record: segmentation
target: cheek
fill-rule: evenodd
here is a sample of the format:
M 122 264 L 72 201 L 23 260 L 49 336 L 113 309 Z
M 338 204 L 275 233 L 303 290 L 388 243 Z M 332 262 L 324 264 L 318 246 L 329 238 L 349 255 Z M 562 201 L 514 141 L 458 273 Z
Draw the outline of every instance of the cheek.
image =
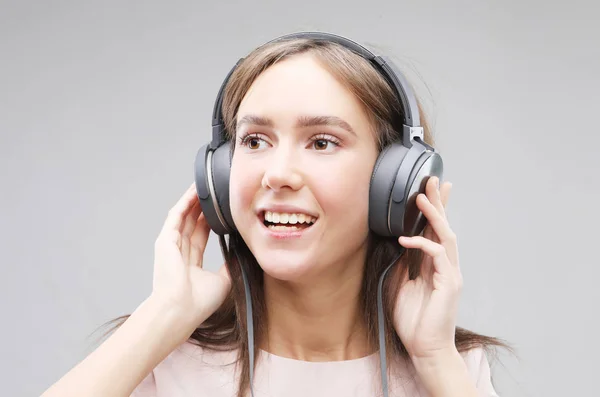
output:
M 360 227 L 368 224 L 369 187 L 371 180 L 371 169 L 368 165 L 364 164 L 353 163 L 339 169 L 324 173 L 318 179 L 319 188 L 314 190 L 318 195 L 317 199 L 323 208 L 324 212 L 336 218 L 336 223 L 345 226 L 349 224 Z
M 229 189 L 230 199 L 230 206 L 234 222 L 237 225 L 244 223 L 244 216 L 251 212 L 254 196 L 260 186 L 260 179 L 252 169 L 251 167 L 246 167 L 234 158 L 231 169 Z

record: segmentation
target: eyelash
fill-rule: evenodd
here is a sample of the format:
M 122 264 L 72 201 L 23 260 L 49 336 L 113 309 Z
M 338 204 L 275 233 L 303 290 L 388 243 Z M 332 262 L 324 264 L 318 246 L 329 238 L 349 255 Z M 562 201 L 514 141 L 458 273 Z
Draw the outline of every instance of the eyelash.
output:
M 338 146 L 341 144 L 340 140 L 333 136 L 326 134 L 321 133 L 310 138 L 311 143 L 323 140 Z M 258 133 L 248 133 L 238 138 L 240 145 L 245 146 L 247 145 L 250 139 L 262 139 Z
M 246 146 L 249 140 L 253 138 L 260 139 L 261 139 L 258 133 L 245 133 L 247 134 L 238 137 L 238 140 L 241 146 Z
M 317 141 L 323 140 L 333 144 L 336 146 L 339 146 L 341 142 L 337 138 L 327 134 L 319 134 L 315 136 L 314 135 L 311 139 L 312 144 L 313 143 Z

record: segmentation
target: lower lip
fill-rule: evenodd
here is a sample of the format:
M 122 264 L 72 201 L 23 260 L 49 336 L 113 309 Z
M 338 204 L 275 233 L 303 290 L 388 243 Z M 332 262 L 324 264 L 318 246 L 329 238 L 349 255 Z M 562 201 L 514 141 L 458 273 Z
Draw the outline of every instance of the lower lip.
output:
M 287 231 L 275 230 L 269 228 L 269 227 L 265 226 L 263 222 L 259 220 L 259 221 L 264 231 L 265 230 L 268 237 L 280 240 L 293 239 L 301 238 L 306 235 L 309 231 L 315 227 L 316 222 L 311 225 L 310 227 L 302 229 L 291 230 Z

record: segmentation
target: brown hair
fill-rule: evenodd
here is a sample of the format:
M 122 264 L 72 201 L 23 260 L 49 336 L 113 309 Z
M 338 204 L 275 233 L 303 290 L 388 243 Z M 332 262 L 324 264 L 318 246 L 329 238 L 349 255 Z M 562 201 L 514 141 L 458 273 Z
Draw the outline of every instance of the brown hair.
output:
M 233 72 L 225 89 L 222 107 L 223 116 L 230 139 L 234 139 L 237 110 L 243 98 L 256 78 L 266 69 L 281 60 L 299 54 L 310 53 L 339 81 L 360 100 L 370 118 L 380 150 L 392 141 L 401 129 L 401 106 L 389 85 L 366 59 L 337 44 L 303 38 L 269 43 L 258 48 L 249 54 Z M 238 362 L 240 373 L 238 397 L 242 397 L 249 388 L 249 358 L 244 287 L 240 265 L 244 268 L 249 281 L 254 325 L 255 340 L 260 341 L 265 337 L 267 312 L 264 301 L 263 272 L 260 266 L 238 232 L 229 235 L 228 247 L 223 237 L 220 242 L 232 280 L 232 289 L 222 306 L 193 332 L 189 341 L 208 349 L 225 350 L 238 349 Z M 374 349 L 378 346 L 377 305 L 376 296 L 379 277 L 398 251 L 397 238 L 384 238 L 370 233 L 361 291 L 362 312 L 367 328 L 369 342 Z M 398 293 L 398 280 L 401 275 L 399 271 L 389 275 L 384 285 L 386 343 L 389 357 L 407 358 L 407 353 L 392 324 L 392 309 Z M 493 347 L 511 348 L 499 339 L 482 335 L 457 327 L 455 335 L 456 347 L 461 353 L 478 346 L 488 351 Z M 418 275 L 422 254 L 420 250 L 408 249 L 400 261 L 399 269 L 408 269 L 411 280 Z M 425 141 L 433 146 L 434 141 L 420 102 L 419 106 Z M 255 346 L 255 361 L 258 357 L 259 348 Z M 127 316 L 115 320 L 122 322 Z

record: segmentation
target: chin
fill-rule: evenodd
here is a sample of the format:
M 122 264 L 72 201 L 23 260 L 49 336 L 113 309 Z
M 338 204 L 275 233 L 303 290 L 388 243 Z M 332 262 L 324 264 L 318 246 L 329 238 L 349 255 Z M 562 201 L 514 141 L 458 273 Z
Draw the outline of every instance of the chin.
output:
M 318 262 L 314 256 L 292 251 L 284 250 L 269 249 L 267 250 L 256 250 L 261 252 L 255 252 L 253 251 L 259 265 L 267 275 L 278 280 L 291 282 L 303 280 L 307 274 L 311 273 Z

